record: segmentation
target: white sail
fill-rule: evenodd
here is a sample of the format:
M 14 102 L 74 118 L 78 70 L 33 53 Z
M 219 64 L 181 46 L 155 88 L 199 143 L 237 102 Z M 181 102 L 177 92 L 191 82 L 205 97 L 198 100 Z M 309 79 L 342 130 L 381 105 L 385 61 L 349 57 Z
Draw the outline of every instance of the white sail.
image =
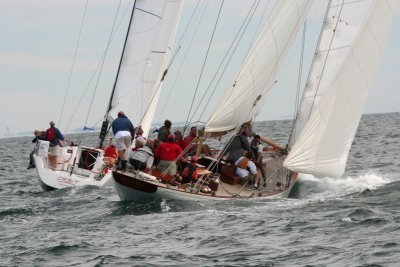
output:
M 366 15 L 369 11 L 373 0 L 356 1 L 352 0 L 330 0 L 328 4 L 327 10 L 317 49 L 314 56 L 312 67 L 309 73 L 300 105 L 297 112 L 296 120 L 291 138 L 290 146 L 292 146 L 299 135 L 308 119 L 314 103 L 318 103 L 320 99 L 326 92 L 333 81 L 347 54 L 361 26 Z
M 112 101 L 112 108 L 109 114 L 112 118 L 116 118 L 117 113 L 123 110 L 135 126 L 141 124 L 144 131 L 144 136 L 148 135 L 160 91 L 163 74 L 166 69 L 171 54 L 170 47 L 175 35 L 177 23 L 179 19 L 182 6 L 183 0 L 160 0 L 154 1 L 136 0 L 132 19 L 124 51 Z
M 362 111 L 378 65 L 393 22 L 396 0 L 375 0 L 372 4 L 367 16 L 364 20 L 357 37 L 353 43 L 346 58 L 328 90 L 313 108 L 309 119 L 285 161 L 284 166 L 294 171 L 322 176 L 337 177 L 343 174 L 349 151 L 359 123 Z
M 280 69 L 286 54 L 295 38 L 296 34 L 303 23 L 312 1 L 306 0 L 280 0 L 276 4 L 270 16 L 251 48 L 247 56 L 221 100 L 216 110 L 206 124 L 206 132 L 219 132 L 231 130 L 237 127 L 241 124 L 252 119 L 260 110 L 264 101 L 264 96 L 269 89 L 271 89 L 276 81 L 276 74 Z

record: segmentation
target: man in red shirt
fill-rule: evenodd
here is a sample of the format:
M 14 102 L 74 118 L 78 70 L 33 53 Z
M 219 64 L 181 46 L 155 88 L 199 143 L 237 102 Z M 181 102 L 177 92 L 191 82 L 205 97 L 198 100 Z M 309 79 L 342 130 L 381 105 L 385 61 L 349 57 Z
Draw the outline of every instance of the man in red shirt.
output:
M 176 143 L 175 144 L 175 140 L 174 135 L 170 134 L 169 134 L 167 139 L 166 142 L 161 142 L 158 146 L 155 152 L 155 156 L 161 161 L 158 164 L 158 168 L 162 171 L 168 171 L 165 173 L 172 175 L 176 175 L 177 172 L 176 159 L 181 155 L 182 151 L 181 147 Z
M 115 143 L 114 144 L 111 137 L 109 141 L 109 146 L 105 149 L 104 156 L 104 161 L 106 165 L 106 166 L 110 166 L 114 164 L 118 156 L 118 152 L 116 148 Z
M 175 137 L 175 141 L 181 148 L 183 151 L 189 144 L 189 142 L 183 139 L 183 137 L 182 132 L 178 130 L 174 132 Z
M 195 139 L 197 136 L 197 127 L 193 126 L 194 127 L 191 127 L 189 134 L 189 135 L 184 138 L 185 141 L 189 143 L 193 141 L 197 141 L 192 139 Z

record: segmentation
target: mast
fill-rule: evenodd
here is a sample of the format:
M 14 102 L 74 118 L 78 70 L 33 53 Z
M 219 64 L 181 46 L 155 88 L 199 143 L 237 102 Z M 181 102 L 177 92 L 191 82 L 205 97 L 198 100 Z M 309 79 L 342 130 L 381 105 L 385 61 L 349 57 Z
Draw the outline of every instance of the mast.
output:
M 117 72 L 112 91 L 110 97 L 106 113 L 102 124 L 101 131 L 99 137 L 99 147 L 102 148 L 104 140 L 109 130 L 109 127 L 108 114 L 112 107 L 112 101 L 115 91 L 116 86 L 120 71 L 121 67 L 121 65 L 125 50 L 130 30 L 132 22 L 137 1 L 135 1 L 133 5 L 130 20 L 127 31 L 121 56 Z
M 310 81 L 311 71 L 314 67 L 314 64 L 316 60 L 316 58 L 318 54 L 318 49 L 319 49 L 323 34 L 323 30 L 327 22 L 328 14 L 329 16 L 329 11 L 331 4 L 332 0 L 329 0 L 326 9 L 325 14 L 321 28 L 318 40 L 316 45 L 312 63 L 311 64 L 308 74 L 305 87 L 306 87 L 308 82 Z M 301 107 L 304 100 L 306 90 L 304 88 L 301 100 L 299 105 L 297 109 L 296 116 L 294 119 L 292 130 L 289 139 L 288 144 L 289 142 L 290 148 L 293 144 L 293 140 L 295 140 L 296 127 L 297 123 L 296 124 L 298 116 L 299 118 L 300 113 L 300 109 L 299 107 Z

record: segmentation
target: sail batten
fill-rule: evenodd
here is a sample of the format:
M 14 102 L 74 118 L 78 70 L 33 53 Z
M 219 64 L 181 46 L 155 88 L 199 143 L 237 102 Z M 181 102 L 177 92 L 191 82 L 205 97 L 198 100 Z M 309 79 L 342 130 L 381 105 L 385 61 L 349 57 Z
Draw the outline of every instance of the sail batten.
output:
M 331 76 L 325 93 L 321 95 L 313 105 L 309 120 L 305 123 L 289 155 L 285 161 L 284 166 L 294 171 L 313 174 L 319 176 L 339 177 L 343 174 L 351 145 L 353 141 L 369 91 L 373 83 L 373 78 L 383 52 L 383 48 L 388 38 L 391 26 L 394 20 L 393 12 L 395 0 L 375 0 L 369 2 L 369 8 L 363 19 L 358 32 L 340 66 L 330 69 L 329 75 Z

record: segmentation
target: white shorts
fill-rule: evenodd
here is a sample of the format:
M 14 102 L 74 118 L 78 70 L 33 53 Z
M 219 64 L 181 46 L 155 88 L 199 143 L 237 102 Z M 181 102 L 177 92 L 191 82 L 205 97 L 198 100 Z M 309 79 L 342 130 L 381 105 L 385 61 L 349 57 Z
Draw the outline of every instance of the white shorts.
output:
M 171 175 L 175 175 L 177 173 L 177 169 L 176 162 L 174 161 L 170 161 L 160 160 L 160 162 L 158 164 L 158 168 L 162 171 L 168 170 L 167 174 Z
M 130 146 L 132 142 L 132 138 L 129 134 L 128 136 L 123 136 L 117 139 L 116 142 L 116 147 L 118 151 L 124 150 L 130 147 Z
M 59 150 L 60 150 L 58 145 L 54 146 L 50 146 L 49 149 L 49 155 L 54 156 L 58 156 L 59 154 Z

